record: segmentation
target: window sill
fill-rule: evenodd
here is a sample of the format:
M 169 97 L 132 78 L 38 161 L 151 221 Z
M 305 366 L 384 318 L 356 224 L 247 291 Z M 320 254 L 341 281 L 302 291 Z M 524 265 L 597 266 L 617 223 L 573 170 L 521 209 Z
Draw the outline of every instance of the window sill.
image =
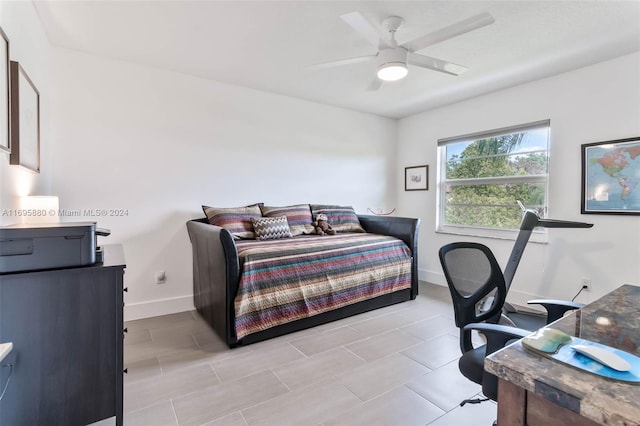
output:
M 487 238 L 494 239 L 516 241 L 520 230 L 505 230 L 489 228 L 462 227 L 448 226 L 441 226 L 436 229 L 435 233 L 469 237 L 480 238 Z M 530 236 L 529 242 L 543 244 L 548 244 L 548 233 L 544 230 L 534 230 Z

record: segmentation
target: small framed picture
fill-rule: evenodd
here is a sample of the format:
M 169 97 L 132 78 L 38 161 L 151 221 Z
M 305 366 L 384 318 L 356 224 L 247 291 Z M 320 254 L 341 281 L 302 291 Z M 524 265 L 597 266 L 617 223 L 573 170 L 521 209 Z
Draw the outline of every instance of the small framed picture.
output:
M 411 191 L 428 190 L 428 165 L 423 165 L 419 166 L 405 167 L 405 191 Z
M 18 62 L 10 61 L 11 87 L 11 143 L 10 164 L 21 166 L 36 173 L 40 173 L 40 95 L 35 85 Z
M 582 193 L 581 214 L 590 214 L 640 215 L 640 137 L 585 144 L 582 145 Z

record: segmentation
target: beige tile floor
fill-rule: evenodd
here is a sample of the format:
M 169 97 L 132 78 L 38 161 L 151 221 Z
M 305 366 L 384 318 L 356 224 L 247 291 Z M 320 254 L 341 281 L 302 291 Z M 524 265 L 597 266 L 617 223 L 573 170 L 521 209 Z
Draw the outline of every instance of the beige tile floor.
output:
M 450 298 L 446 288 L 421 282 L 417 300 L 399 304 L 256 344 L 230 350 L 194 311 L 127 322 L 129 332 L 125 339 L 124 361 L 129 373 L 125 377 L 124 396 L 125 426 L 199 425 L 216 426 L 287 425 L 426 425 L 442 426 L 490 425 L 496 417 L 496 405 L 492 402 L 458 407 L 459 402 L 480 393 L 480 387 L 464 378 L 458 371 L 458 331 L 454 323 Z

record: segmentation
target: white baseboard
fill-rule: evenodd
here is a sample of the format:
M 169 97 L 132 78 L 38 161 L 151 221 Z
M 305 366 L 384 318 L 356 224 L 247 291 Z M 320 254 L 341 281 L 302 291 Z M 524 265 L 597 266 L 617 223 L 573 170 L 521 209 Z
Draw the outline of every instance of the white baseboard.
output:
M 193 297 L 192 295 L 178 297 L 167 299 L 156 300 L 138 303 L 127 303 L 124 307 L 124 320 L 127 321 L 158 316 L 194 310 Z
M 549 299 L 549 297 L 537 295 L 521 291 L 515 290 L 509 290 L 507 298 L 507 302 L 511 304 L 516 306 L 525 307 L 529 310 L 537 311 L 543 313 L 547 311 L 540 305 L 536 305 L 534 304 L 530 305 L 527 303 L 529 300 L 540 299 Z
M 528 305 L 527 301 L 534 299 L 544 299 L 549 297 L 533 294 L 526 292 L 520 291 L 516 289 L 510 289 L 508 293 L 507 302 L 512 303 L 510 304 L 521 306 L 536 311 L 545 312 L 544 308 L 538 305 Z M 430 271 L 423 269 L 419 269 L 418 274 L 419 280 L 443 286 L 447 286 L 446 280 L 443 273 Z
M 194 310 L 193 295 L 188 295 L 175 298 L 156 300 L 138 303 L 127 303 L 124 308 L 124 320 L 128 321 Z M 543 296 L 537 295 L 513 289 L 509 291 L 508 302 L 520 306 L 526 306 L 531 309 L 543 311 L 543 308 L 533 305 L 527 305 L 527 301 L 533 299 L 546 298 Z M 442 286 L 447 286 L 446 280 L 443 273 L 430 271 L 425 269 L 419 269 L 418 274 L 419 280 Z
M 443 286 L 447 286 L 446 280 L 443 273 L 441 273 L 425 270 L 427 269 L 418 269 L 418 277 L 419 281 L 424 281 L 426 282 Z

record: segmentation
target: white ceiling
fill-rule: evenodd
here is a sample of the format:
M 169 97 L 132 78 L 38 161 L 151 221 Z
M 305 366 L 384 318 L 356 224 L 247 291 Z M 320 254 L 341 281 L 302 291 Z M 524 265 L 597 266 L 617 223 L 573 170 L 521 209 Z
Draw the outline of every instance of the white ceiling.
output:
M 54 45 L 200 77 L 395 118 L 403 117 L 431 108 L 612 58 L 640 50 L 640 1 L 425 1 L 113 1 L 56 1 L 34 1 L 49 38 Z M 406 21 L 397 34 L 399 44 L 477 14 L 489 11 L 495 18 L 494 24 L 423 49 L 420 53 L 467 66 L 471 70 L 457 77 L 412 66 L 406 79 L 394 83 L 386 83 L 376 92 L 366 90 L 375 73 L 375 63 L 360 63 L 333 69 L 309 70 L 308 66 L 316 63 L 377 53 L 370 45 L 339 18 L 341 14 L 358 10 L 376 24 L 389 15 L 402 16 Z

